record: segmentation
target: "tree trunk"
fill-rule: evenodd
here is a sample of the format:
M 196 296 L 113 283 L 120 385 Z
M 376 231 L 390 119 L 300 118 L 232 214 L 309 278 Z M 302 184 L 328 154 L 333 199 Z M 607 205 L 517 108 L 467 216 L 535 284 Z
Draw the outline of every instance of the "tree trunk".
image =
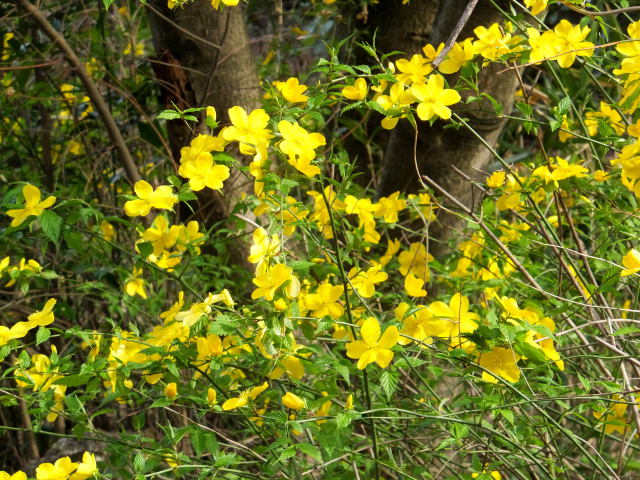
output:
M 491 159 L 491 154 L 481 141 L 465 128 L 455 129 L 444 129 L 446 122 L 438 121 L 432 126 L 418 120 L 418 136 L 415 162 L 414 157 L 415 131 L 407 121 L 401 121 L 391 134 L 385 152 L 382 179 L 379 186 L 379 195 L 387 195 L 397 191 L 412 193 L 421 189 L 416 164 L 421 175 L 426 174 L 466 205 L 473 208 L 474 198 L 480 198 L 469 181 L 455 171 L 454 166 L 473 180 L 480 179 L 479 171 L 485 170 Z M 405 51 L 409 55 L 418 52 L 427 41 L 435 46 L 448 39 L 468 1 L 464 0 L 449 0 L 440 3 L 437 14 L 432 15 L 436 2 L 429 0 L 415 0 L 398 11 L 398 16 L 411 28 L 403 27 L 403 22 L 392 20 L 383 22 L 384 17 L 392 14 L 384 8 L 371 14 L 383 16 L 378 21 L 383 29 L 378 37 L 386 40 L 378 44 L 388 51 L 392 49 Z M 504 121 L 496 115 L 491 103 L 487 100 L 466 105 L 465 98 L 474 92 L 461 92 L 463 101 L 453 110 L 467 120 L 469 125 L 475 129 L 489 145 L 495 145 L 504 125 Z M 479 88 L 490 95 L 503 105 L 506 113 L 510 112 L 517 83 L 515 75 L 495 75 L 502 66 L 492 63 L 479 74 Z M 437 221 L 429 227 L 429 235 L 436 241 L 428 243 L 431 253 L 437 256 L 448 251 L 446 243 L 452 232 L 464 227 L 464 220 L 457 216 L 440 210 Z M 460 35 L 459 40 L 472 36 L 474 27 L 500 21 L 500 12 L 487 0 L 481 0 Z M 427 21 L 436 18 L 431 28 L 417 26 L 416 17 Z M 455 84 L 455 78 L 449 77 L 450 84 Z
M 228 122 L 228 108 L 237 105 L 242 106 L 248 111 L 258 107 L 260 100 L 259 81 L 250 48 L 242 6 L 225 8 L 221 11 L 215 10 L 207 0 L 197 0 L 184 8 L 168 9 L 166 0 L 153 0 L 147 10 L 155 47 L 158 57 L 154 68 L 159 81 L 165 106 L 170 109 L 172 101 L 182 108 L 208 106 L 214 106 L 218 114 L 218 121 L 223 124 Z M 231 169 L 231 177 L 225 181 L 222 194 L 206 189 L 199 194 L 199 207 L 197 215 L 207 227 L 228 218 L 233 207 L 243 192 L 250 193 L 253 183 L 236 169 Z M 179 150 L 188 145 L 193 135 L 183 122 L 173 121 L 168 124 L 169 138 L 175 161 L 179 161 Z M 241 241 L 230 246 L 234 261 L 244 265 L 246 255 Z M 245 160 L 237 155 L 239 161 Z

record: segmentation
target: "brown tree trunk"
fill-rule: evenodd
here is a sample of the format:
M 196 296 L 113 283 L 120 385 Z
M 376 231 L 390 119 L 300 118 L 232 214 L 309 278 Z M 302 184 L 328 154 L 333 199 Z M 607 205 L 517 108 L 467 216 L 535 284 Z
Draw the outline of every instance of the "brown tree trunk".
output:
M 472 179 L 480 179 L 479 171 L 485 170 L 491 159 L 491 153 L 476 136 L 464 128 L 443 128 L 447 123 L 438 120 L 432 127 L 426 122 L 418 122 L 418 136 L 415 162 L 414 157 L 415 129 L 406 121 L 401 121 L 391 134 L 385 150 L 382 178 L 379 187 L 379 195 L 387 195 L 396 191 L 411 193 L 421 189 L 416 164 L 421 175 L 427 175 L 468 206 L 473 206 L 474 198 L 479 198 L 479 194 L 468 180 L 456 172 L 454 166 Z M 378 46 L 384 51 L 401 50 L 409 54 L 418 53 L 424 44 L 430 43 L 436 46 L 448 39 L 468 1 L 464 0 L 449 0 L 441 2 L 430 0 L 416 0 L 401 8 L 394 4 L 398 18 L 386 11 L 390 6 L 371 12 L 372 21 L 380 25 Z M 454 110 L 460 115 L 479 133 L 488 144 L 495 145 L 504 125 L 504 121 L 496 115 L 491 103 L 487 100 L 466 105 L 465 97 L 475 92 L 462 92 L 463 100 Z M 516 76 L 496 75 L 499 65 L 493 64 L 480 71 L 478 87 L 503 105 L 506 113 L 510 112 L 517 81 Z M 452 232 L 463 227 L 464 221 L 458 216 L 440 210 L 437 222 L 430 226 L 429 234 L 436 242 L 430 242 L 430 251 L 437 256 L 448 251 L 446 243 Z M 487 0 L 480 0 L 460 36 L 460 40 L 472 36 L 474 27 L 500 21 L 500 12 Z M 449 77 L 449 83 L 455 83 L 455 78 Z M 416 19 L 426 22 L 424 27 Z
M 237 105 L 242 106 L 248 111 L 258 107 L 260 99 L 259 81 L 250 48 L 242 6 L 225 8 L 221 11 L 216 11 L 208 0 L 197 0 L 184 8 L 168 9 L 166 0 L 153 0 L 147 10 L 157 56 L 155 69 L 167 108 L 172 108 L 169 100 L 176 102 L 179 108 L 214 106 L 218 113 L 218 121 L 223 124 L 228 122 L 228 108 Z M 231 169 L 231 177 L 225 181 L 222 194 L 206 189 L 199 194 L 200 205 L 197 216 L 208 226 L 227 219 L 234 205 L 243 192 L 249 193 L 253 183 L 236 169 Z M 179 160 L 179 152 L 182 147 L 187 146 L 194 134 L 181 122 L 173 121 L 168 126 L 170 141 L 175 160 Z M 242 264 L 246 256 L 241 242 L 237 242 L 231 247 L 233 259 Z M 245 160 L 238 155 L 239 162 Z

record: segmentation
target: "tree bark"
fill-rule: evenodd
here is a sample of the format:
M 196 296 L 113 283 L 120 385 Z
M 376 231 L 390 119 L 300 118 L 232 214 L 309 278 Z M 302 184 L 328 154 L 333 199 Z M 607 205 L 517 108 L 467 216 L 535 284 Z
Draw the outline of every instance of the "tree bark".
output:
M 259 106 L 260 100 L 259 80 L 249 46 L 250 42 L 244 20 L 244 12 L 241 6 L 216 11 L 208 0 L 197 0 L 184 8 L 168 9 L 166 0 L 155 0 L 150 2 L 147 12 L 157 56 L 155 69 L 163 94 L 163 100 L 167 108 L 172 108 L 171 101 L 181 108 L 212 106 L 216 108 L 219 123 L 228 123 L 228 108 L 238 105 L 249 111 Z M 224 182 L 222 194 L 206 189 L 199 194 L 199 206 L 197 215 L 207 228 L 218 222 L 227 220 L 234 206 L 243 193 L 250 193 L 253 184 L 236 169 L 231 169 L 231 177 Z M 179 152 L 182 147 L 187 146 L 194 135 L 183 122 L 173 121 L 168 123 L 169 138 L 175 161 L 179 162 Z M 241 241 L 229 246 L 234 260 L 244 265 L 246 255 Z M 238 161 L 244 161 L 243 157 L 237 155 Z
M 491 159 L 491 153 L 478 138 L 466 129 L 443 128 L 447 123 L 438 120 L 432 127 L 426 122 L 418 122 L 418 135 L 415 162 L 414 153 L 415 129 L 406 121 L 401 121 L 391 134 L 385 150 L 382 177 L 379 187 L 379 195 L 383 196 L 398 191 L 409 193 L 417 192 L 422 187 L 417 174 L 427 175 L 468 206 L 473 207 L 474 199 L 481 197 L 469 180 L 455 172 L 454 166 L 466 174 L 471 180 L 479 180 Z M 423 41 L 425 34 L 434 46 L 446 41 L 467 4 L 467 0 L 449 0 L 440 3 L 432 27 L 419 29 L 411 19 L 419 18 L 430 19 L 436 2 L 429 0 L 415 0 L 397 12 L 400 18 L 406 18 L 410 28 L 402 29 L 402 23 L 391 19 L 379 37 L 386 39 L 382 48 L 406 51 L 408 55 L 418 52 L 427 41 Z M 495 145 L 504 125 L 504 120 L 497 116 L 491 103 L 487 99 L 467 105 L 464 100 L 475 91 L 461 92 L 463 99 L 453 110 L 468 121 L 469 125 L 479 133 L 488 144 Z M 491 64 L 480 72 L 478 85 L 481 91 L 488 93 L 504 106 L 504 112 L 510 112 L 517 83 L 516 76 L 495 75 L 500 68 L 499 64 Z M 435 257 L 448 252 L 447 241 L 452 232 L 464 227 L 464 220 L 457 215 L 440 210 L 436 222 L 430 226 L 429 235 L 436 241 L 428 243 L 431 252 Z M 487 0 L 481 0 L 459 36 L 460 41 L 473 35 L 474 27 L 500 21 L 500 12 Z M 372 13 L 376 15 L 390 15 L 384 9 Z M 456 77 L 449 77 L 448 81 L 454 85 Z

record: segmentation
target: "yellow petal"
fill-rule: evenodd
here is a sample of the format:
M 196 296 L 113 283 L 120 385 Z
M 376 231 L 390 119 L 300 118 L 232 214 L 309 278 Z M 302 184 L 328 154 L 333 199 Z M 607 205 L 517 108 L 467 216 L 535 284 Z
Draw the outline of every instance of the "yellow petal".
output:
M 360 330 L 361 337 L 366 344 L 372 347 L 377 345 L 378 340 L 380 337 L 380 324 L 374 317 L 370 317 L 365 320 Z

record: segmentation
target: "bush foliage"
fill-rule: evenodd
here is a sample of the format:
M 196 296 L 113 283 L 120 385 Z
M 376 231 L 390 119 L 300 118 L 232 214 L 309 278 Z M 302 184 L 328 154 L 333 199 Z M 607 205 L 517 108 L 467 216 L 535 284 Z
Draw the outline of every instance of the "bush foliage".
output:
M 262 51 L 263 106 L 252 110 L 237 104 L 220 121 L 214 107 L 163 109 L 147 58 L 151 47 L 144 3 L 107 1 L 100 7 L 52 2 L 48 20 L 73 45 L 120 127 L 142 179 L 131 181 L 82 81 L 20 10 L 2 30 L 2 117 L 0 255 L 1 463 L 10 479 L 163 478 L 392 478 L 511 479 L 640 478 L 638 321 L 640 148 L 640 20 L 629 2 L 510 2 L 500 23 L 481 26 L 451 46 L 425 45 L 421 53 L 384 52 L 359 36 L 328 39 L 347 1 L 300 2 L 285 12 L 293 33 Z M 482 182 L 473 182 L 477 207 L 472 210 L 421 171 L 421 190 L 380 196 L 374 184 L 364 186 L 348 142 L 354 138 L 379 156 L 381 137 L 401 123 L 442 125 L 481 137 L 458 107 L 473 108 L 487 100 L 507 123 L 498 145 L 485 144 L 493 156 Z M 480 72 L 495 63 L 520 80 L 512 113 L 482 90 Z M 464 228 L 448 239 L 447 253 L 434 259 L 430 229 L 445 211 L 464 219 Z M 193 134 L 174 164 L 166 138 L 166 123 L 186 124 Z M 44 462 L 37 456 L 64 438 L 80 445 Z M 220 223 L 208 221 L 211 198 L 228 203 L 230 216 Z M 313 64 L 298 72 L 284 55 L 318 55 Z M 242 8 L 237 0 L 212 1 L 215 9 Z M 347 61 L 355 50 L 369 56 L 366 65 Z M 232 178 L 240 178 L 241 192 L 224 190 Z M 170 8 L 191 8 L 188 1 L 169 0 Z

